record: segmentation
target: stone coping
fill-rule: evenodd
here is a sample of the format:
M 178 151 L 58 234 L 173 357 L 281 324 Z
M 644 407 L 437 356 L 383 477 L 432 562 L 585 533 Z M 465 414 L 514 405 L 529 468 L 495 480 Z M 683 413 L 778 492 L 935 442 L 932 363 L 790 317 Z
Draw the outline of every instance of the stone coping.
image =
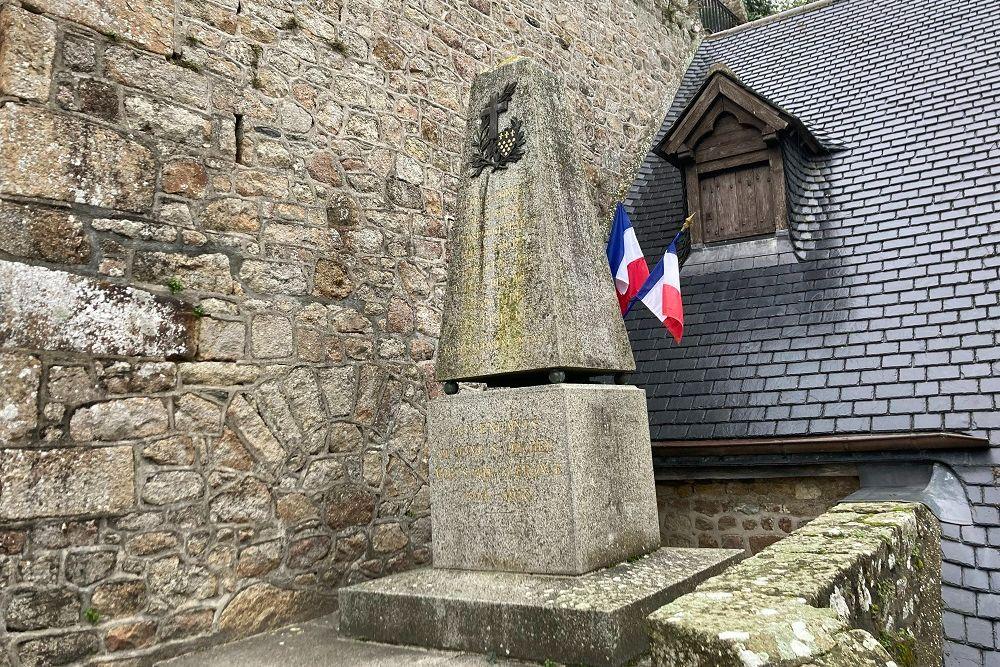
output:
M 893 665 L 908 667 L 941 663 L 940 529 L 929 509 L 917 503 L 880 503 L 851 503 L 839 505 L 782 541 L 701 584 L 697 590 L 657 610 L 649 617 L 653 665 L 676 667 L 711 665 L 717 667 Z

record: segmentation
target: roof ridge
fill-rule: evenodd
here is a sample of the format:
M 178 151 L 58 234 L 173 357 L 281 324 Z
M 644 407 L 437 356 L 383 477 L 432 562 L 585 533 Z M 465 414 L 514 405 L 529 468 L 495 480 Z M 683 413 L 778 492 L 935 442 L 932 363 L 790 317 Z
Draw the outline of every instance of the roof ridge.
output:
M 813 0 L 812 2 L 796 7 L 746 23 L 706 36 L 705 42 L 716 41 L 717 39 L 766 25 L 811 11 L 823 8 L 834 4 L 841 0 Z

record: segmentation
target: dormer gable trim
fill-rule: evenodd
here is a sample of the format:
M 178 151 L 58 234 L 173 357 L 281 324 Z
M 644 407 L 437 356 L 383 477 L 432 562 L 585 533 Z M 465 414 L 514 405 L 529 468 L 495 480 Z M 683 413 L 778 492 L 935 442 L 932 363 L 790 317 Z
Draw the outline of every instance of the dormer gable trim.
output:
M 827 152 L 822 144 L 799 119 L 745 85 L 725 65 L 717 64 L 711 68 L 701 87 L 657 146 L 655 152 L 663 158 L 677 166 L 694 161 L 694 149 L 702 138 L 711 133 L 719 116 L 726 114 L 736 117 L 741 124 L 757 128 L 768 145 L 776 144 L 781 136 L 793 133 L 800 138 L 807 150 L 815 154 Z

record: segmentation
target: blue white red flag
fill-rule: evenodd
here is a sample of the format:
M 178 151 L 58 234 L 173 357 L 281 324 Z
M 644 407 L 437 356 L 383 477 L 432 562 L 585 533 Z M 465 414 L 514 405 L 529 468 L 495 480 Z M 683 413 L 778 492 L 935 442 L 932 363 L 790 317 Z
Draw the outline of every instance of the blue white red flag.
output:
M 677 241 L 676 236 L 661 260 L 652 271 L 637 296 L 664 325 L 677 343 L 682 340 L 684 319 L 679 276 L 679 264 L 676 245 Z
M 608 240 L 607 255 L 616 290 L 622 316 L 627 314 L 636 295 L 649 276 L 649 270 L 627 213 L 620 202 L 616 208 L 614 220 Z

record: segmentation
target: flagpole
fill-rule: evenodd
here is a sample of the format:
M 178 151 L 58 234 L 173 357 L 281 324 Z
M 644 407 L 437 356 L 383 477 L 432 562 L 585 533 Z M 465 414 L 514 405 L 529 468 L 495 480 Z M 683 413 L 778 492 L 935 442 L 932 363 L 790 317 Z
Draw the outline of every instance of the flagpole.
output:
M 697 214 L 693 213 L 686 218 L 681 228 L 677 233 L 671 242 L 668 246 L 672 245 L 677 242 L 680 237 L 683 233 L 689 229 L 695 218 Z

